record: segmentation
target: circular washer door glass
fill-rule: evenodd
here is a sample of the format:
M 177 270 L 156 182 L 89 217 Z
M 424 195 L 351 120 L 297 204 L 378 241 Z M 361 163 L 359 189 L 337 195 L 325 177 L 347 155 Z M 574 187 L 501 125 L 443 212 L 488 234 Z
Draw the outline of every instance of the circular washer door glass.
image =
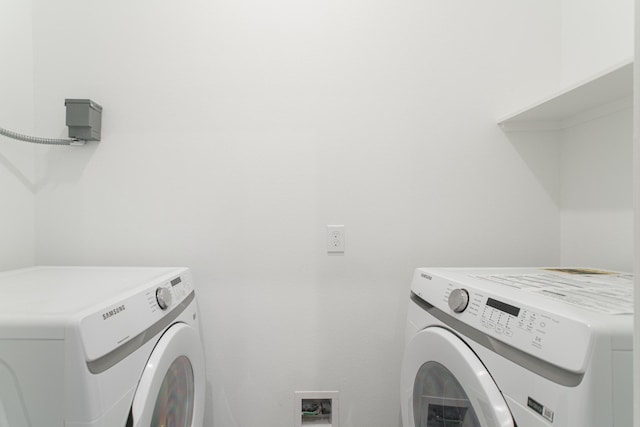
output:
M 422 365 L 418 372 L 414 386 L 413 404 L 415 423 L 415 427 L 481 427 L 468 396 L 454 375 L 443 365 L 437 362 L 431 361 Z
M 159 391 L 152 416 L 151 427 L 191 427 L 194 408 L 194 377 L 192 365 L 186 356 L 180 356 L 173 361 L 168 370 L 164 378 Z

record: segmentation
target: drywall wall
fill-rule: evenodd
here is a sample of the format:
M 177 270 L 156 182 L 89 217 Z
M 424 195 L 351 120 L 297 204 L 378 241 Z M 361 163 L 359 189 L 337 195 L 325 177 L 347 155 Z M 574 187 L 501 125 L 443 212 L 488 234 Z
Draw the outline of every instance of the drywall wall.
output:
M 634 0 L 562 0 L 562 84 L 572 84 L 582 81 L 604 70 L 633 57 L 634 37 Z
M 562 191 L 561 228 L 562 265 L 582 265 L 626 271 L 633 271 L 633 255 L 634 251 L 633 236 L 633 138 L 632 109 L 626 109 L 609 116 L 564 130 L 561 137 Z
M 633 270 L 633 244 L 632 147 L 633 135 L 632 108 L 567 129 L 560 133 L 561 149 L 561 258 L 563 265 L 584 265 L 629 271 Z M 632 58 L 634 54 L 634 2 L 630 0 L 591 0 L 587 1 L 563 0 L 562 39 L 562 81 L 564 85 L 572 85 Z
M 34 261 L 34 199 L 35 185 L 33 171 L 34 160 L 33 147 L 26 143 L 13 140 L 0 136 L 0 193 L 2 200 L 0 216 L 0 270 L 4 270 L 31 265 Z M 0 127 L 21 133 L 29 133 L 33 131 L 33 105 L 34 100 L 33 85 L 32 12 L 31 1 L 7 0 L 2 2 L 0 17 L 0 50 L 2 57 L 0 64 Z
M 339 390 L 342 427 L 400 425 L 399 374 L 410 280 L 415 266 L 554 265 L 560 258 L 558 144 L 510 142 L 494 122 L 505 104 L 534 96 L 557 83 L 560 73 L 560 7 L 553 0 L 491 0 L 479 2 L 259 0 L 171 2 L 166 1 L 104 2 L 34 0 L 34 23 L 36 127 L 40 133 L 57 132 L 65 114 L 52 111 L 65 97 L 92 98 L 104 107 L 102 142 L 81 148 L 44 149 L 37 152 L 37 263 L 50 264 L 188 265 L 194 272 L 204 327 L 208 373 L 207 426 L 293 426 L 294 390 Z M 346 254 L 328 257 L 325 245 L 326 224 L 346 225 Z
M 639 136 L 640 128 L 640 108 L 633 108 L 633 176 L 634 226 L 633 232 L 634 238 L 634 248 L 640 248 L 640 140 Z M 636 8 L 634 13 L 635 19 L 634 48 L 635 58 L 640 58 L 640 8 Z M 634 295 L 638 295 L 638 289 L 640 289 L 640 268 L 640 250 L 635 250 L 633 268 L 636 273 L 634 277 Z M 640 358 L 635 357 L 633 371 L 634 385 L 633 396 L 640 396 Z M 640 316 L 634 315 L 634 354 L 640 354 Z M 634 427 L 640 427 L 640 399 L 634 399 Z M 634 87 L 634 105 L 640 105 L 640 87 L 636 84 Z M 634 67 L 634 82 L 640 82 L 640 67 Z M 634 307 L 635 313 L 640 313 L 640 298 L 634 298 Z

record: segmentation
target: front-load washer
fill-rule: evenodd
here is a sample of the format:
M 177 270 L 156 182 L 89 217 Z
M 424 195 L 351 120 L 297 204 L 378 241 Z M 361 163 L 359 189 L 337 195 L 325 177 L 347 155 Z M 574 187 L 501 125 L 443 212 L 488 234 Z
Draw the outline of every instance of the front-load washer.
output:
M 205 384 L 205 368 L 197 305 L 190 270 L 183 268 L 92 267 L 34 267 L 0 273 L 0 427 L 36 427 L 43 426 L 88 427 L 145 427 L 154 426 L 201 427 L 203 423 Z
M 633 282 L 631 274 L 586 269 L 538 268 L 465 269 L 438 269 L 424 268 L 416 270 L 412 283 L 406 335 L 406 345 L 401 374 L 401 413 L 404 427 L 441 427 L 450 426 L 473 427 L 627 427 L 632 425 L 632 367 Z

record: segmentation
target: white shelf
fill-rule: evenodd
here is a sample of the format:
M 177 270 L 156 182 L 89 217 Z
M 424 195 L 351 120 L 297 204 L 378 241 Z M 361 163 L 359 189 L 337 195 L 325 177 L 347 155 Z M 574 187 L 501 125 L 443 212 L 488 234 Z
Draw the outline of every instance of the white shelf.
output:
M 503 130 L 508 131 L 558 130 L 601 117 L 626 108 L 633 107 L 633 60 L 628 60 L 597 75 L 592 78 L 550 96 L 527 107 L 505 116 L 498 121 Z

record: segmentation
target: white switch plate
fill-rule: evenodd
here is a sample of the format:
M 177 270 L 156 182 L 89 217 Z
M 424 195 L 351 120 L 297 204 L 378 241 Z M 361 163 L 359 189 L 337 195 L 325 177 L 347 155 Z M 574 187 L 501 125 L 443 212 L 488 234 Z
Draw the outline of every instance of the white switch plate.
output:
M 345 253 L 345 225 L 327 225 L 327 253 Z

